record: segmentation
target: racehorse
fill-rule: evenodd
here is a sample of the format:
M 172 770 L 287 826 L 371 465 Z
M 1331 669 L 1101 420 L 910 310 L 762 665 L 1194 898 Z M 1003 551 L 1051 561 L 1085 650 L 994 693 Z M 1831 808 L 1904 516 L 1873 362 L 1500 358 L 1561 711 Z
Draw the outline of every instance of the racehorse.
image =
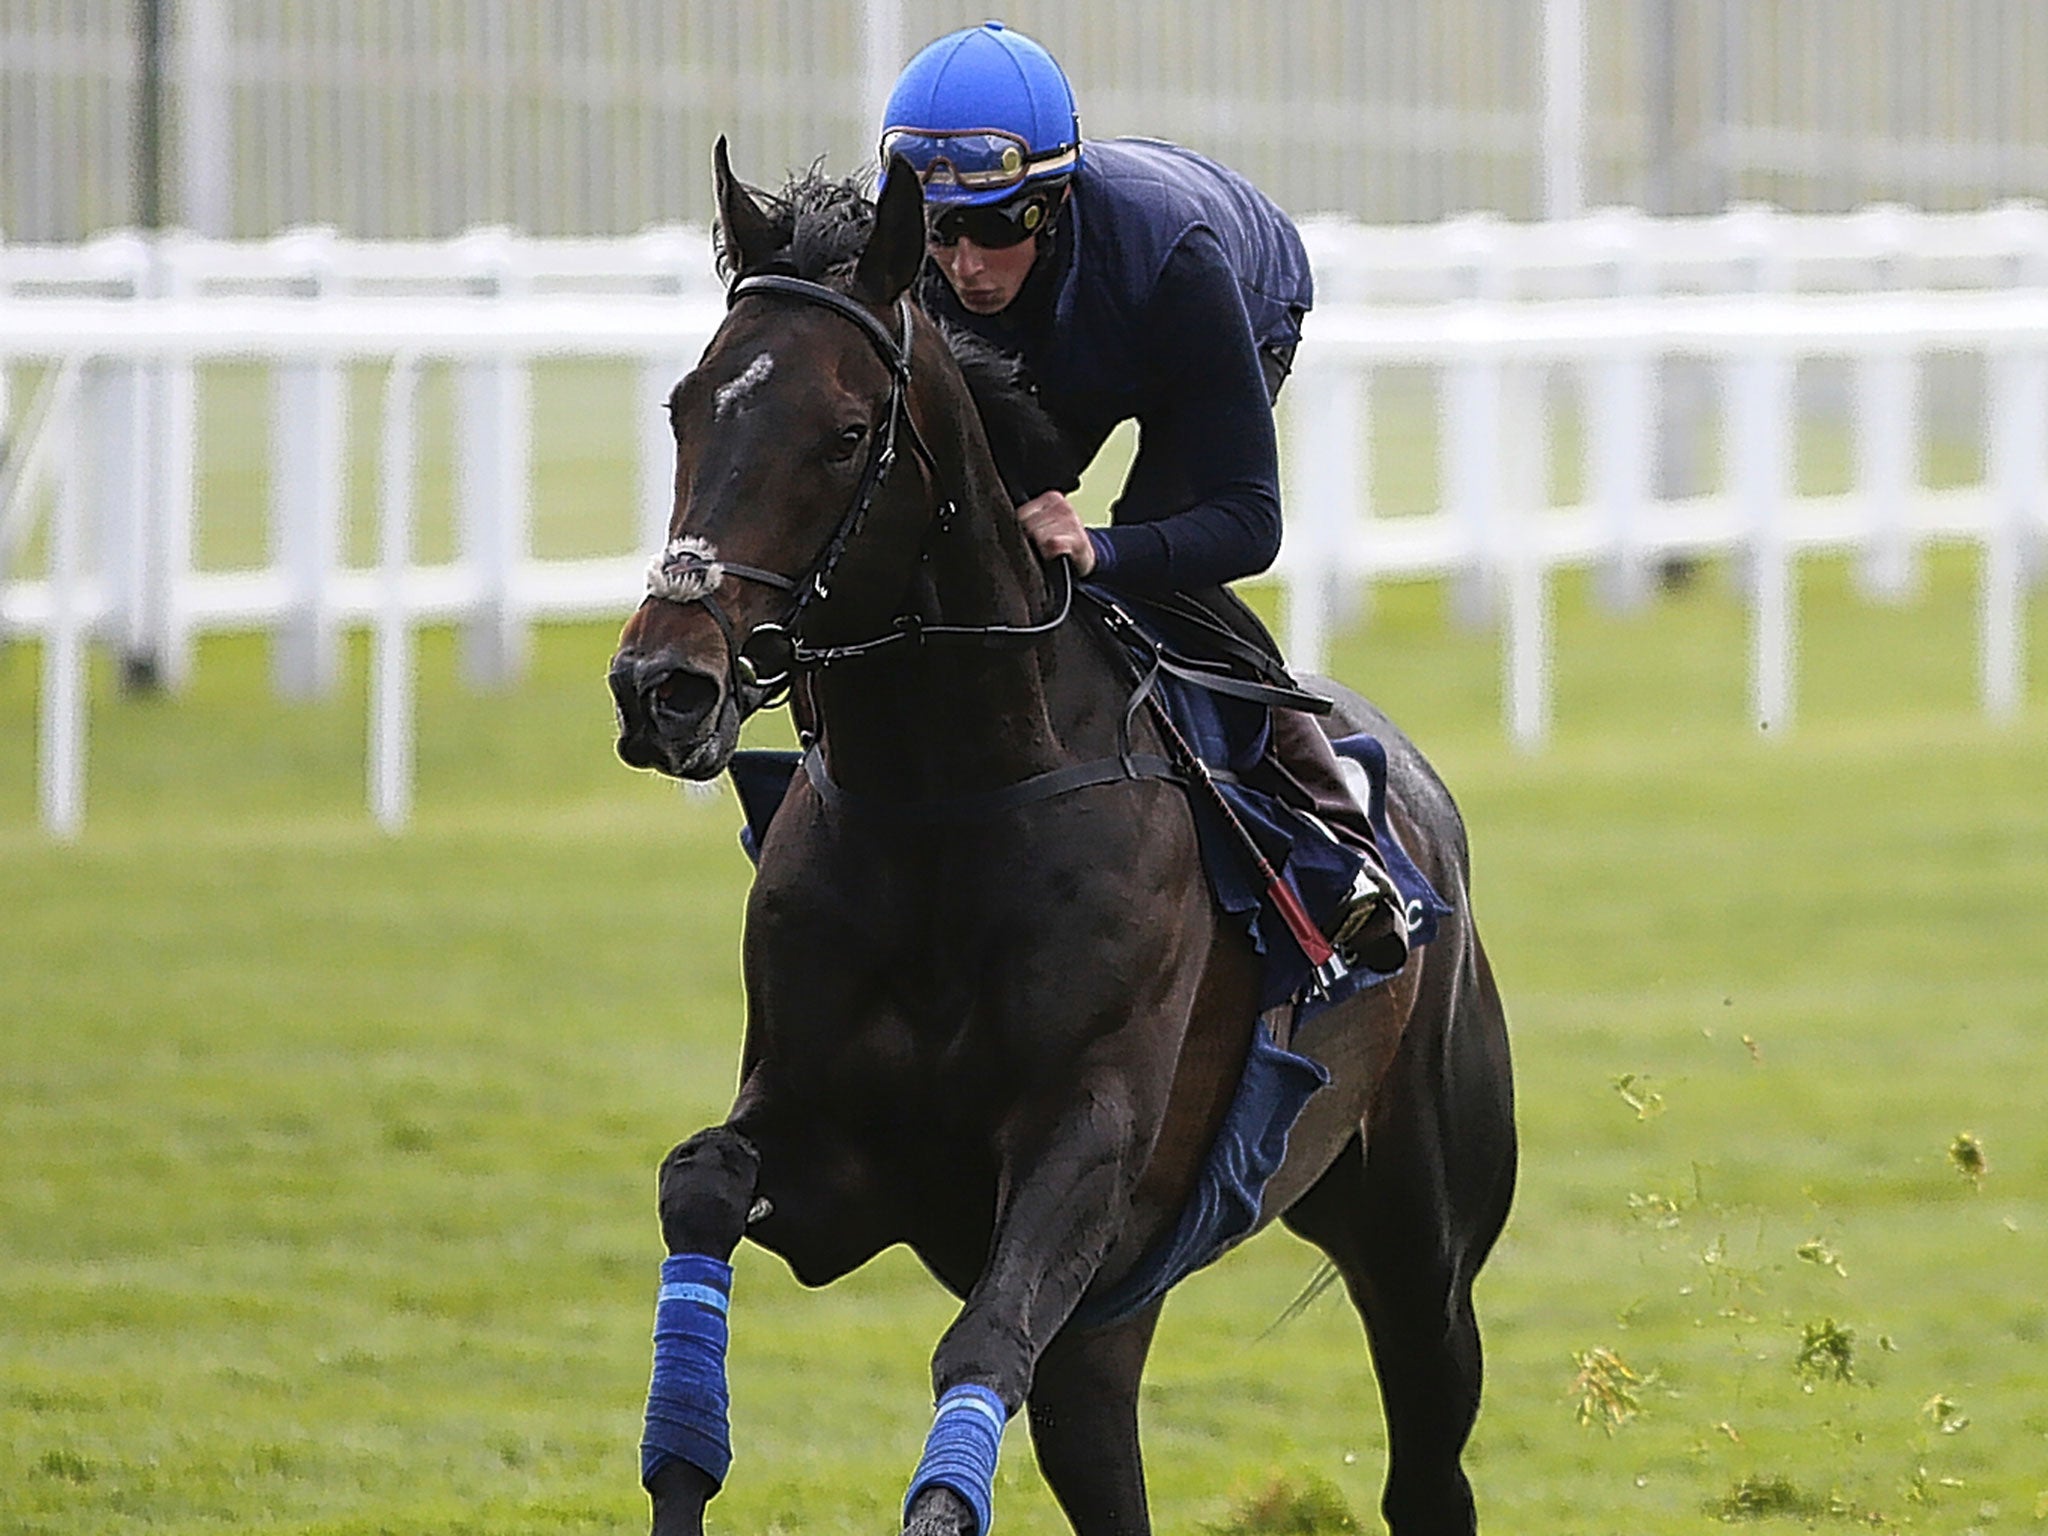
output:
M 1018 528 L 989 435 L 1030 431 L 1029 414 L 984 413 L 948 340 L 908 296 L 926 255 L 922 191 L 900 162 L 877 200 L 813 174 L 774 198 L 737 182 L 721 138 L 713 156 L 721 263 L 734 280 L 726 319 L 668 402 L 678 452 L 671 533 L 609 670 L 625 762 L 691 780 L 726 768 L 743 719 L 787 689 L 812 752 L 762 838 L 743 942 L 747 1013 L 739 1091 L 726 1120 L 675 1147 L 657 1177 L 666 1260 L 643 1467 L 657 1536 L 696 1531 L 727 1470 L 724 1362 L 731 1255 L 743 1235 L 783 1258 L 804 1285 L 824 1285 L 901 1241 L 963 1302 L 931 1358 L 937 1416 L 903 1516 L 907 1533 L 960 1536 L 987 1529 L 996 1446 L 1007 1418 L 1023 1408 L 1044 1478 L 1082 1536 L 1149 1530 L 1136 1420 L 1139 1384 L 1161 1305 L 1091 1326 L 1083 1302 L 1116 1285 L 1175 1223 L 1228 1107 L 1258 1024 L 1256 956 L 1206 886 L 1188 792 L 1171 774 L 1131 770 L 1164 752 L 1157 724 L 1126 716 L 1132 680 L 1096 627 L 1080 621 L 1063 562 L 1042 564 Z M 1338 717 L 1386 744 L 1392 826 L 1452 912 L 1397 975 L 1316 1016 L 1289 1045 L 1326 1068 L 1257 1207 L 1324 1251 L 1363 1316 L 1382 1394 L 1390 1447 L 1382 1509 L 1396 1536 L 1476 1528 L 1462 1455 L 1480 1403 L 1481 1353 L 1470 1288 L 1508 1213 L 1517 1156 L 1504 1010 L 1469 910 L 1465 830 L 1449 795 L 1416 748 L 1364 700 L 1344 695 Z

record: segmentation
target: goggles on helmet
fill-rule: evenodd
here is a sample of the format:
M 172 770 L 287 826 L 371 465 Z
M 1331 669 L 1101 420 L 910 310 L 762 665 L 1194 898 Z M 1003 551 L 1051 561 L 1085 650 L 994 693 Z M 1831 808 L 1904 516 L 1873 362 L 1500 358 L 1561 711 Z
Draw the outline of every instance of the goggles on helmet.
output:
M 1038 187 L 999 203 L 939 205 L 928 210 L 927 239 L 932 246 L 951 247 L 964 238 L 985 249 L 1007 249 L 1052 228 L 1065 178 L 1052 185 Z
M 1019 186 L 1027 180 L 1072 170 L 1078 158 L 1078 145 L 1069 145 L 1035 158 L 1024 138 L 1001 129 L 946 131 L 896 126 L 885 131 L 880 141 L 880 163 L 886 167 L 894 156 L 902 155 L 919 177 L 930 200 L 961 201 Z

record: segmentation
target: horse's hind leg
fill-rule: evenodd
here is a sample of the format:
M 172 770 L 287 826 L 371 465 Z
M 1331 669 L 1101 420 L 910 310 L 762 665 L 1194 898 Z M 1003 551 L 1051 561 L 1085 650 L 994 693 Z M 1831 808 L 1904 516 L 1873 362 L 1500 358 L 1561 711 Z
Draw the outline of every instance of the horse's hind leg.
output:
M 1090 1333 L 1061 1332 L 1040 1357 L 1027 1401 L 1032 1437 L 1040 1468 L 1078 1536 L 1142 1536 L 1150 1530 L 1138 1434 L 1138 1397 L 1140 1381 L 1161 1308 L 1157 1303 L 1121 1324 Z
M 655 1365 L 642 1452 L 643 1480 L 652 1500 L 652 1536 L 702 1536 L 704 1507 L 720 1487 L 731 1456 L 725 1421 L 725 1298 L 729 1294 L 730 1258 L 744 1232 L 755 1194 L 761 1158 L 752 1144 L 727 1126 L 699 1133 L 669 1152 L 659 1174 L 659 1210 L 669 1258 L 663 1267 L 662 1296 L 657 1308 Z
M 1370 1121 L 1370 1143 L 1356 1139 L 1283 1219 L 1325 1252 L 1343 1276 L 1366 1325 L 1386 1415 L 1389 1451 L 1383 1510 L 1393 1536 L 1462 1536 L 1477 1529 L 1472 1493 L 1460 1461 L 1479 1408 L 1482 1370 L 1480 1337 L 1471 1299 L 1471 1283 L 1504 1223 L 1512 1188 L 1516 1155 L 1504 1018 L 1476 940 L 1445 1028 L 1413 1022 Z

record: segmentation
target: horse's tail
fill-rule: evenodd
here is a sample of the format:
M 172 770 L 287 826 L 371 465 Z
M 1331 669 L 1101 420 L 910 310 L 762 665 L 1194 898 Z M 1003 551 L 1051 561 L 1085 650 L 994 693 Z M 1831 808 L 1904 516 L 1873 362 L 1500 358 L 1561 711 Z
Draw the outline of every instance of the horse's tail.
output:
M 1335 1263 L 1325 1259 L 1318 1267 L 1302 1290 L 1258 1337 L 1262 1342 L 1299 1318 L 1342 1277 Z

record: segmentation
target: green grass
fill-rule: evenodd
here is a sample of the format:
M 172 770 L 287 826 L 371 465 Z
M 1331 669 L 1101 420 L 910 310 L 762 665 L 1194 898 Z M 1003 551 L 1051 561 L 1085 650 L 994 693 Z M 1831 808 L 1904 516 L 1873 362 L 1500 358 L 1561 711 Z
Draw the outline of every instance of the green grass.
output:
M 729 802 L 696 800 L 616 765 L 601 675 L 612 635 L 590 626 L 545 631 L 530 681 L 502 697 L 463 692 L 446 635 L 423 648 L 418 825 L 405 839 L 379 837 L 362 809 L 362 655 L 332 703 L 272 702 L 260 642 L 209 641 L 185 697 L 125 702 L 96 677 L 88 829 L 75 847 L 50 846 L 34 828 L 34 648 L 0 654 L 0 1529 L 23 1532 L 557 1532 L 636 1527 L 635 1453 L 656 1260 L 652 1169 L 670 1142 L 720 1115 L 734 1081 L 741 860 Z M 1559 593 L 1556 744 L 1530 759 L 1503 744 L 1494 639 L 1454 628 L 1435 585 L 1388 591 L 1344 643 L 1334 670 L 1378 696 L 1430 749 L 1463 801 L 1476 843 L 1476 901 L 1514 1016 L 1526 1165 L 1516 1216 L 1480 1287 L 1491 1369 L 1471 1466 L 1492 1531 L 1703 1532 L 1730 1520 L 1960 1532 L 2032 1530 L 2048 1508 L 2048 1137 L 2037 1102 L 2048 1054 L 2048 701 L 2039 684 L 2016 725 L 1987 725 L 1973 704 L 1972 563 L 1947 556 L 1908 608 L 1863 606 L 1838 565 L 1807 568 L 1798 728 L 1764 743 L 1744 724 L 1745 618 L 1717 569 L 1639 617 L 1604 615 L 1572 580 Z M 1185 1285 L 1169 1305 L 1143 1400 L 1156 1524 L 1164 1531 L 1327 1527 L 1345 1505 L 1373 1530 L 1383 1439 L 1355 1318 L 1334 1294 L 1270 1337 L 1263 1332 L 1315 1268 L 1311 1251 L 1275 1232 Z M 952 1307 L 900 1251 L 818 1294 L 748 1250 L 734 1307 L 735 1472 L 713 1518 L 726 1531 L 887 1530 L 928 1421 L 927 1356 Z M 1582 1427 L 1574 1359 L 1604 1348 L 1644 1380 L 1618 1428 Z M 1009 1436 L 998 1506 L 1011 1536 L 1065 1529 L 1017 1431 Z M 1846 1383 L 1795 1369 L 1807 1334 L 1830 1321 Z M 1950 1145 L 1967 1130 L 1989 1158 L 1980 1188 L 1951 1166 Z

